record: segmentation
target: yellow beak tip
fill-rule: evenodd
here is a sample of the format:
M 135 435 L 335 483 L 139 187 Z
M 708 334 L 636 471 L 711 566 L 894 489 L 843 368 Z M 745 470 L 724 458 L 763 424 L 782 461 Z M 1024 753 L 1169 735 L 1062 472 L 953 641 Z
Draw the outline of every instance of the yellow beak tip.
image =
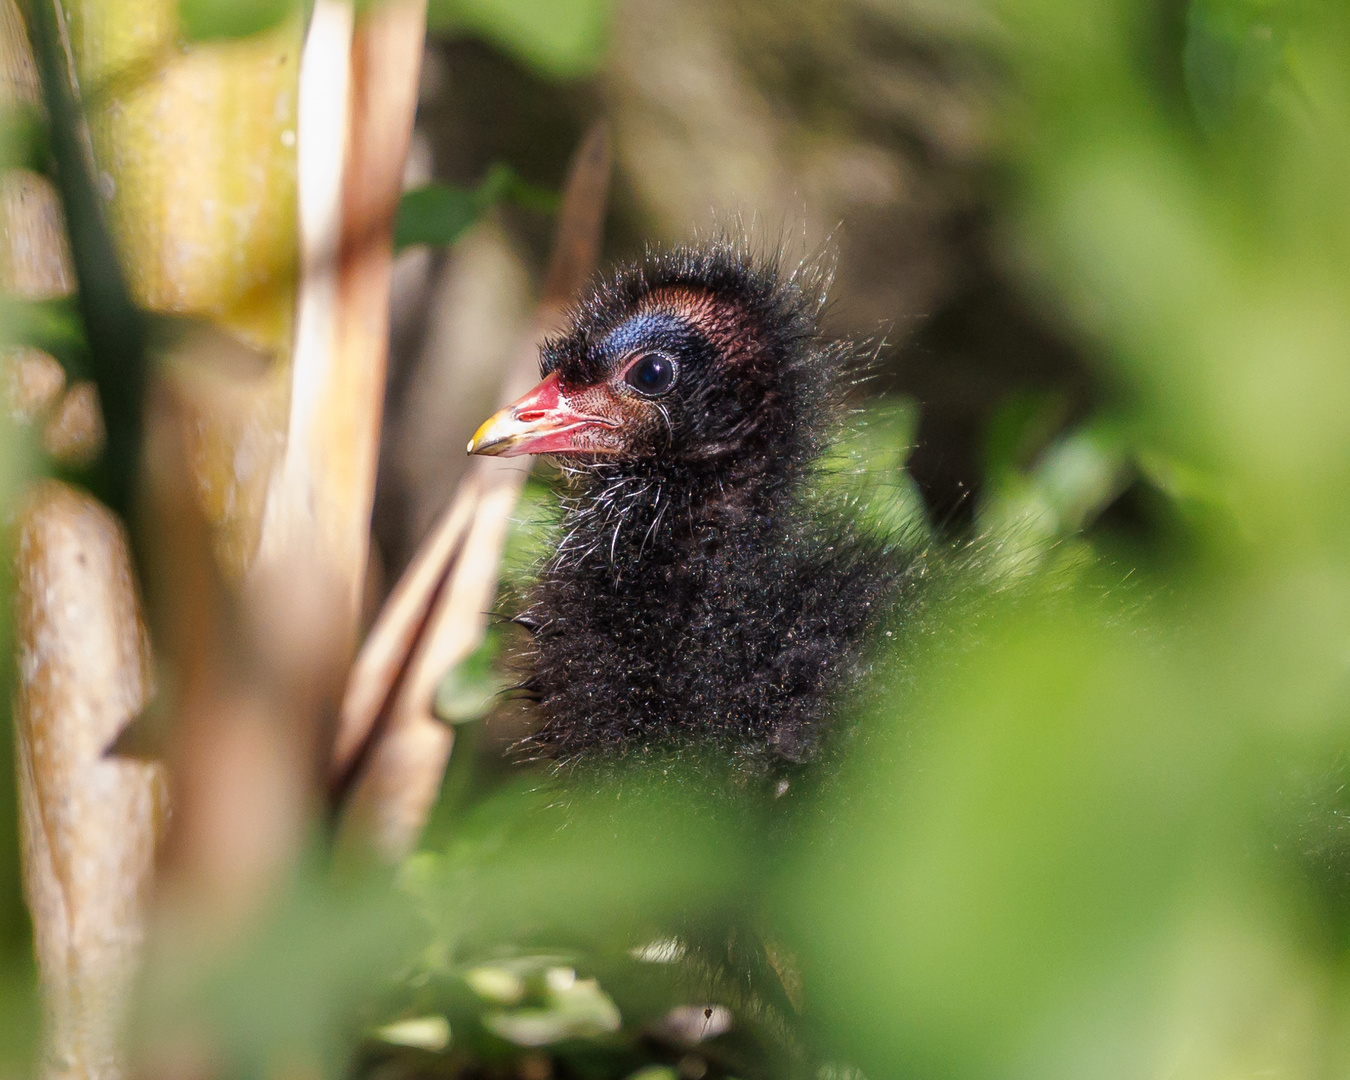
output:
M 470 455 L 487 453 L 490 457 L 495 449 L 504 449 L 502 435 L 503 410 L 489 418 L 474 433 L 468 443 L 467 451 Z

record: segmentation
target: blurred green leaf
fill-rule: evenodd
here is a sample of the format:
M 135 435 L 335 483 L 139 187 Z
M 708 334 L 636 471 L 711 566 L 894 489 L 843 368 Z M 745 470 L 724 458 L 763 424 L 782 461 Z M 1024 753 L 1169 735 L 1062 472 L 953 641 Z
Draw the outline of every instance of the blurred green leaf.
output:
M 849 419 L 840 438 L 829 447 L 815 469 L 810 497 L 822 500 L 825 508 L 842 498 L 845 510 L 865 527 L 888 539 L 913 543 L 929 532 L 923 498 L 904 466 L 914 442 L 918 416 L 917 404 L 909 399 L 886 399 L 873 402 Z
M 467 32 L 475 33 L 544 74 L 560 78 L 572 78 L 592 73 L 601 61 L 607 45 L 611 0 L 429 0 L 428 23 L 431 30 L 442 33 Z
M 14 531 L 17 510 L 26 485 L 34 478 L 39 460 L 30 433 L 18 431 L 6 403 L 0 400 L 0 687 L 5 688 L 0 700 L 0 1018 L 0 1074 L 19 1076 L 28 1072 L 34 1058 L 41 1017 L 30 924 L 22 890 L 18 814 L 18 798 L 13 719 L 15 652 L 11 629 L 12 601 L 15 568 Z M 12 340 L 13 328 L 4 309 L 0 308 L 0 340 Z
M 1013 467 L 1014 456 L 988 476 L 988 486 L 977 512 L 980 534 L 990 539 L 988 557 L 1001 574 L 1017 574 L 1038 567 L 1053 554 L 1062 567 L 1084 555 L 1079 549 L 1064 543 L 1082 532 L 1124 491 L 1134 476 L 1134 465 L 1122 436 L 1112 422 L 1098 420 L 1052 441 L 1025 470 Z M 1042 420 L 1033 413 L 1020 414 L 1031 427 L 1040 428 Z
M 755 907 L 759 879 L 774 850 L 759 801 L 724 785 L 726 764 L 651 757 L 601 768 L 580 767 L 552 777 L 519 777 L 459 818 L 454 836 L 438 850 L 425 850 L 403 864 L 401 881 L 437 930 L 423 970 L 413 978 L 401 1015 L 447 1015 L 460 1053 L 497 1061 L 514 1046 L 549 1045 L 559 1072 L 619 1080 L 652 1059 L 651 1030 L 677 1005 L 702 1025 L 704 1000 L 737 1008 L 736 1036 L 707 1049 L 723 1063 L 719 1071 L 767 1078 L 785 1075 L 782 1018 L 744 983 L 754 966 L 725 967 L 728 942 L 749 940 L 752 927 L 729 922 Z M 675 926 L 690 937 L 672 939 Z M 699 935 L 714 948 L 701 951 Z
M 86 126 L 79 101 L 66 32 L 58 12 L 46 4 L 26 8 L 26 27 L 36 66 L 48 129 L 57 192 L 63 207 L 72 265 L 79 287 L 75 296 L 88 349 L 89 375 L 96 387 L 103 417 L 106 444 L 91 480 L 97 495 L 115 512 L 134 524 L 131 508 L 140 473 L 146 385 L 150 379 L 145 314 L 133 298 L 104 215 L 105 206 L 91 173 Z M 147 555 L 132 538 L 138 560 Z
M 9 341 L 38 348 L 50 353 L 67 365 L 69 358 L 87 354 L 88 346 L 82 319 L 77 304 L 70 298 L 35 301 L 23 301 L 5 297 L 0 299 L 0 317 L 6 328 Z M 68 374 L 73 378 L 86 376 L 83 369 L 71 371 L 68 366 Z M 86 369 L 88 362 L 84 357 L 83 363 Z
M 276 27 L 297 9 L 299 0 L 178 0 L 180 22 L 184 36 L 191 41 L 206 41 L 246 37 Z
M 1179 460 L 1148 448 L 1138 448 L 1133 457 L 1141 475 L 1165 494 L 1171 507 L 1180 514 L 1202 525 L 1209 534 L 1243 536 L 1243 509 L 1230 487 L 1217 477 Z
M 469 957 L 507 943 L 595 941 L 633 934 L 696 898 L 705 913 L 749 899 L 734 892 L 746 884 L 762 853 L 755 848 L 760 823 L 753 810 L 739 804 L 736 793 L 717 790 L 714 774 L 690 762 L 653 757 L 591 772 L 580 768 L 564 783 L 544 783 L 527 775 L 470 810 L 443 852 L 421 855 L 409 885 L 449 950 Z
M 1233 768 L 1232 738 L 1226 754 L 1208 742 L 1219 718 L 1188 692 L 1182 671 L 1151 653 L 1135 634 L 1072 597 L 1057 599 L 1042 583 L 1026 598 L 963 602 L 945 614 L 958 633 L 911 642 L 905 721 L 884 708 L 872 716 L 868 755 L 853 763 L 814 854 L 785 873 L 781 889 L 808 962 L 808 984 L 868 1075 L 896 1075 L 905 1066 L 922 1074 L 992 1075 L 1021 1065 L 1037 1076 L 1056 1075 L 1058 1051 L 1072 1049 L 1073 1028 L 1056 1028 L 1050 1044 L 1025 1046 L 1022 1041 L 1066 1007 L 1072 1015 L 1110 1006 L 1092 999 L 1119 979 L 1126 988 L 1142 973 L 1205 845 L 1216 793 L 1242 793 L 1220 782 Z M 1140 1019 L 1126 1011 L 1104 1018 L 1128 1028 Z
M 21 942 L 7 941 L 5 952 L 11 955 L 0 967 L 0 1015 L 6 1019 L 0 1027 L 0 1070 L 10 1076 L 26 1075 L 31 1066 L 38 1043 L 41 1019 L 41 1008 L 35 971 L 30 957 L 19 955 L 18 943 L 24 951 L 30 947 L 25 935 Z M 5 869 L 6 874 L 18 872 L 16 865 Z M 15 852 L 7 850 L 7 856 L 12 857 Z
M 407 898 L 380 876 L 334 884 L 317 865 L 309 865 L 276 898 L 252 933 L 229 949 L 220 952 L 218 940 L 176 940 L 177 948 L 161 948 L 149 972 L 141 1017 L 142 1033 L 162 1039 L 182 1030 L 210 1030 L 233 1075 L 263 1075 L 269 1063 L 282 1058 L 318 1064 L 330 1076 L 342 1072 L 379 993 L 392 987 L 426 941 L 427 931 Z
M 395 227 L 394 242 L 396 250 L 413 244 L 424 243 L 440 245 L 452 244 L 477 221 L 487 208 L 480 194 L 481 189 L 466 189 L 437 184 L 410 190 L 401 197 Z
M 542 562 L 551 553 L 558 510 L 558 491 L 555 485 L 540 478 L 537 472 L 532 472 L 525 484 L 512 515 L 502 553 L 500 578 L 503 587 L 519 595 L 531 584 Z
M 1036 455 L 1046 447 L 1057 430 L 1063 425 L 1068 413 L 1069 402 L 1063 392 L 1037 392 L 1028 390 L 1015 393 L 998 408 L 985 430 L 985 470 L 988 477 L 996 479 L 1024 470 Z
M 783 892 L 835 1036 L 870 1074 L 1076 1076 L 1306 1074 L 1345 1057 L 1339 1043 L 1347 862 L 1330 814 L 1306 805 L 1307 790 L 1340 790 L 1319 780 L 1343 754 L 1350 694 L 1346 628 L 1349 376 L 1343 360 L 1350 261 L 1350 213 L 1338 184 L 1350 139 L 1350 10 L 1342 4 L 1215 3 L 1191 6 L 1184 67 L 1201 126 L 1237 133 L 1221 147 L 1174 122 L 1156 68 L 1138 62 L 1157 44 L 1157 12 L 1140 5 L 1001 4 L 1015 75 L 1008 153 L 1024 186 L 1008 213 L 1010 251 L 1052 307 L 1085 337 L 1121 405 L 1115 429 L 1091 427 L 1054 442 L 1029 469 L 1005 469 L 1000 519 L 1083 520 L 1124 462 L 1193 515 L 1219 556 L 1201 572 L 1145 579 L 1131 600 L 1107 567 L 1025 580 L 952 612 L 900 662 L 893 707 L 872 714 L 867 742 L 815 854 L 792 877 L 820 888 Z M 1271 823 L 1315 820 L 1315 842 Z M 1327 1036 L 1317 1017 L 1331 1015 L 1338 1034 Z
M 432 184 L 406 192 L 401 198 L 395 225 L 394 242 L 396 250 L 418 243 L 441 245 L 453 244 L 485 213 L 499 201 L 508 200 L 535 210 L 550 212 L 556 209 L 557 195 L 526 183 L 507 165 L 499 163 L 492 166 L 477 189 L 466 189 L 443 184 Z
M 14 105 L 4 111 L 0 118 L 0 165 L 6 168 L 24 168 L 40 172 L 48 168 L 51 150 L 45 124 L 39 111 L 34 106 Z
M 679 1074 L 676 1069 L 669 1066 L 654 1065 L 645 1067 L 632 1074 L 627 1080 L 679 1080 Z
M 489 626 L 481 643 L 470 655 L 450 669 L 443 677 L 437 687 L 433 704 L 433 713 L 446 723 L 457 724 L 478 720 L 489 713 L 507 682 L 497 669 L 497 663 L 501 650 L 501 628 L 494 624 Z
M 1221 131 L 1262 104 L 1279 73 L 1287 70 L 1284 52 L 1288 42 L 1288 5 L 1274 0 L 1192 0 L 1189 10 L 1184 58 L 1186 85 L 1197 117 L 1205 129 L 1212 132 Z

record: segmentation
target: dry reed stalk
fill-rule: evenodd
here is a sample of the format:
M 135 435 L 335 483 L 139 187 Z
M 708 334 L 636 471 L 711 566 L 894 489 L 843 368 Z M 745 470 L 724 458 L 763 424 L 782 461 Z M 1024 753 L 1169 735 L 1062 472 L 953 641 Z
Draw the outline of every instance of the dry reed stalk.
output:
M 315 7 L 302 81 L 301 202 L 302 275 L 287 451 L 269 498 L 260 565 L 296 558 L 331 575 L 342 591 L 341 619 L 348 657 L 354 648 L 367 557 L 386 369 L 393 224 L 402 185 L 403 166 L 411 136 L 424 34 L 425 0 L 386 0 L 354 18 L 350 4 L 321 0 Z
M 311 449 L 306 423 L 333 350 L 334 267 L 345 133 L 350 7 L 319 0 L 301 53 L 291 63 L 289 144 L 298 144 L 298 193 L 287 196 L 298 207 L 299 239 L 290 256 L 301 267 L 297 302 L 283 289 L 271 302 L 287 304 L 283 325 L 296 331 L 282 349 L 291 362 L 272 371 L 289 388 L 290 408 L 266 411 L 264 428 L 274 449 L 251 461 L 260 470 L 243 529 L 257 540 L 240 549 L 220 536 L 240 536 L 215 514 L 214 493 L 239 488 L 241 477 L 220 474 L 224 459 L 193 436 L 198 429 L 225 435 L 217 448 L 249 457 L 249 442 L 237 433 L 250 430 L 250 384 L 266 380 L 243 380 L 238 387 L 202 362 L 202 344 L 185 343 L 184 354 L 152 397 L 147 420 L 143 506 L 148 534 L 168 540 L 153 566 L 156 625 L 175 674 L 176 690 L 169 751 L 175 814 L 161 864 L 160 948 L 178 957 L 206 954 L 234 939 L 293 860 L 316 808 L 314 763 L 322 729 L 325 665 L 334 665 L 328 632 L 338 611 L 323 561 L 304 566 L 300 551 L 313 539 Z M 227 262 L 229 252 L 211 244 L 202 254 Z M 159 250 L 148 244 L 144 254 L 153 262 Z
M 59 197 L 51 181 L 43 176 L 25 169 L 9 169 L 0 179 L 0 286 L 7 294 L 35 300 L 69 296 L 74 290 L 74 280 Z
M 314 9 L 300 70 L 299 109 L 300 281 L 285 454 L 269 486 L 257 555 L 235 597 L 188 548 L 177 573 L 181 583 L 173 623 L 182 640 L 197 642 L 178 662 L 185 675 L 174 770 L 180 812 L 165 866 L 171 878 L 208 912 L 224 906 L 237 915 L 294 854 L 317 810 L 333 717 L 354 644 L 365 565 L 383 396 L 393 221 L 401 188 L 402 164 L 411 133 L 424 31 L 422 0 L 394 0 L 355 15 L 352 4 L 319 0 Z M 160 432 L 165 444 L 150 456 L 161 464 L 157 504 L 179 532 L 194 533 L 192 506 L 183 496 L 186 478 L 172 474 L 173 442 L 184 438 L 202 395 L 180 386 L 169 410 L 181 413 Z M 214 620 L 205 623 L 199 607 L 183 599 L 195 592 L 213 598 Z
M 155 850 L 165 810 L 163 768 L 107 756 L 106 750 L 145 705 L 152 681 L 149 648 L 124 528 L 102 503 L 66 485 L 46 480 L 30 491 L 19 511 L 14 625 L 18 659 L 15 723 L 24 886 L 32 918 L 45 1017 L 41 1070 L 45 1077 L 114 1078 L 122 1075 L 121 1025 L 140 957 Z M 33 173 L 13 169 L 0 178 L 0 215 L 3 219 L 0 273 L 6 291 L 26 300 L 68 296 L 75 283 L 59 200 L 49 180 Z M 11 404 L 19 414 L 45 424 L 43 443 L 54 456 L 79 460 L 97 452 L 102 420 L 91 384 L 77 383 L 68 389 L 57 361 L 33 349 L 6 356 Z M 0 1 L 0 97 L 6 107 L 38 108 L 37 77 L 24 26 L 13 0 Z
M 157 628 L 187 672 L 230 658 L 187 657 L 186 643 L 210 641 L 209 635 L 164 634 L 173 620 L 175 569 L 205 562 L 231 581 L 240 582 L 260 530 L 263 487 L 283 439 L 295 268 L 294 216 L 295 88 L 300 36 L 298 16 L 275 30 L 238 42 L 183 46 L 178 35 L 176 0 L 34 0 L 55 10 L 41 33 L 58 38 L 56 82 L 82 95 L 87 122 L 74 131 L 87 150 L 79 164 L 88 166 L 119 249 L 119 261 L 138 305 L 153 312 L 192 316 L 275 360 L 259 377 L 231 385 L 226 408 L 204 402 L 178 430 L 191 436 L 175 445 L 174 463 L 188 477 L 183 487 L 203 523 L 201 529 L 164 530 L 150 513 L 142 536 L 154 538 L 142 559 L 170 589 L 158 592 L 157 608 L 171 611 Z M 70 442 L 89 394 L 76 385 L 48 428 L 46 443 L 62 450 Z M 202 353 L 213 337 L 196 333 L 181 337 L 175 349 Z M 200 821 L 200 815 L 176 814 L 174 851 L 182 854 L 184 826 Z M 143 837 L 136 865 L 149 868 L 154 845 Z M 229 622 L 219 611 L 205 604 L 198 612 L 206 622 Z M 38 200 L 6 196 L 6 207 L 34 205 Z M 245 788 L 238 793 L 243 806 L 254 792 Z M 15 264 L 10 243 L 4 267 Z M 192 357 L 210 369 L 211 356 Z M 219 600 L 196 592 L 191 600 Z
M 146 703 L 152 678 L 148 646 L 124 531 L 114 515 L 97 501 L 62 484 L 44 481 L 31 493 L 20 515 L 15 623 L 20 669 L 16 718 L 25 889 L 33 919 L 46 1022 L 42 1071 L 46 1077 L 113 1078 L 122 1075 L 120 1035 L 130 987 L 138 967 L 155 849 L 165 805 L 162 767 L 108 756 L 105 750 Z
M 498 564 L 511 515 L 529 468 L 503 459 L 477 459 L 466 473 L 452 501 L 389 598 L 359 654 L 346 688 L 331 771 L 336 785 L 351 781 L 343 809 L 341 844 L 350 852 L 372 852 L 386 861 L 396 861 L 415 844 L 438 791 L 453 745 L 453 730 L 431 713 L 435 685 L 450 667 L 466 658 L 482 641 L 496 587 Z M 597 124 L 577 151 L 565 190 L 556 244 L 539 309 L 502 389 L 504 402 L 522 394 L 536 380 L 539 341 L 559 326 L 563 308 L 585 282 L 595 263 L 603 226 L 610 167 L 609 140 L 604 126 Z
M 364 14 L 355 35 L 320 41 L 310 69 L 354 76 L 351 118 L 342 110 L 325 159 L 337 176 L 338 212 L 320 225 L 319 253 L 305 271 L 332 284 L 313 313 L 328 328 L 309 372 L 292 371 L 296 115 L 298 20 L 247 41 L 179 48 L 174 0 L 77 0 L 57 12 L 76 86 L 86 90 L 93 167 L 135 296 L 145 309 L 206 319 L 220 331 L 182 335 L 148 411 L 144 510 L 161 636 L 172 659 L 179 718 L 172 747 L 176 814 L 164 865 L 166 942 L 174 948 L 174 929 L 236 924 L 295 853 L 315 809 L 325 716 L 332 716 L 353 643 L 374 476 L 382 393 L 392 224 L 411 125 L 422 39 L 422 5 L 404 0 Z M 21 519 L 17 632 L 22 662 L 18 722 L 27 879 L 49 1016 L 47 1069 L 51 1075 L 113 1076 L 128 979 L 137 964 L 161 804 L 158 766 L 103 755 L 147 701 L 150 660 L 126 543 L 114 516 L 94 500 L 50 483 L 39 488 Z M 0 276 L 9 290 L 34 299 L 66 294 L 73 282 L 55 191 L 36 173 L 0 177 Z M 77 385 L 55 406 L 33 355 L 9 363 L 17 390 L 34 391 L 34 412 L 51 412 L 47 442 L 64 453 L 88 449 L 89 389 Z M 4 0 L 0 18 L 7 103 L 37 104 L 37 82 L 13 0 Z M 276 360 L 244 380 L 220 377 L 235 347 Z M 272 489 L 282 544 L 266 531 L 263 500 L 273 473 L 293 482 Z M 306 467 L 273 470 L 283 445 Z M 312 120 L 333 106 L 320 92 Z M 251 562 L 257 548 L 282 555 Z

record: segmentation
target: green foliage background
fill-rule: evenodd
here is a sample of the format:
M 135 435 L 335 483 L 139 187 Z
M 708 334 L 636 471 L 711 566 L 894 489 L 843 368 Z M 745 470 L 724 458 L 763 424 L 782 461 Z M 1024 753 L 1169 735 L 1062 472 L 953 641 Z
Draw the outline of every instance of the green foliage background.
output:
M 1125 0 L 987 0 L 969 31 L 1008 72 L 1000 119 L 1009 186 L 999 213 L 1005 257 L 1028 291 L 1075 328 L 1118 393 L 1111 407 L 1019 471 L 999 449 L 1036 406 L 1018 405 L 991 439 L 991 488 L 974 557 L 945 560 L 927 607 L 885 639 L 855 736 L 832 778 L 765 807 L 688 762 L 559 780 L 522 770 L 501 781 L 477 775 L 469 722 L 429 840 L 391 882 L 335 883 L 317 856 L 257 946 L 224 970 L 163 972 L 148 993 L 147 1024 L 171 1025 L 197 1010 L 228 1032 L 222 1043 L 240 1073 L 264 1072 L 278 1050 L 309 1055 L 328 1074 L 379 1067 L 444 1075 L 516 1061 L 523 1025 L 546 1031 L 555 1069 L 573 1076 L 673 1075 L 679 1059 L 641 1036 L 674 1002 L 720 1002 L 733 1010 L 733 1032 L 702 1047 L 715 1072 L 732 1075 L 1125 1077 L 1338 1076 L 1350 1065 L 1350 798 L 1345 794 L 1350 682 L 1350 10 L 1329 0 L 1197 0 L 1176 6 Z M 482 33 L 554 75 L 582 71 L 602 55 L 605 5 L 441 4 L 433 18 Z M 1128 476 L 1148 482 L 1168 523 L 1144 544 L 1087 527 Z M 0 865 L 8 978 L 0 1002 L 30 999 L 22 921 L 10 918 L 18 864 L 7 808 Z M 419 234 L 416 201 L 400 223 L 401 241 L 448 240 L 495 194 L 419 196 L 440 217 Z M 26 464 L 13 433 L 0 425 L 0 492 L 8 524 Z M 387 1024 L 432 1016 L 449 1019 L 448 1047 L 418 1050 Z M 902 452 L 909 427 L 878 421 L 882 447 L 855 451 L 865 475 Z M 12 1071 L 28 1052 L 24 1023 L 2 1024 L 0 1049 Z M 774 952 L 790 956 L 805 992 L 798 1012 Z M 683 963 L 632 949 L 678 937 Z M 914 527 L 917 501 L 902 493 L 895 517 Z M 734 932 L 763 946 L 727 951 Z

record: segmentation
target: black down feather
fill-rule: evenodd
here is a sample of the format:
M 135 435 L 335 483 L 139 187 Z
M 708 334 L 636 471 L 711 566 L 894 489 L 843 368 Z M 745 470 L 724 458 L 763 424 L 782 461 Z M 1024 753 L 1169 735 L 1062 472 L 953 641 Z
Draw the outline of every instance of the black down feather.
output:
M 808 265 L 785 271 L 777 258 L 757 259 L 740 243 L 720 242 L 662 253 L 620 270 L 574 310 L 568 331 L 543 347 L 543 374 L 557 373 L 563 387 L 585 387 L 613 377 L 618 361 L 649 346 L 663 348 L 678 366 L 679 380 L 658 403 L 664 430 L 627 456 L 559 457 L 569 479 L 558 544 L 518 620 L 533 628 L 532 673 L 526 685 L 539 702 L 542 723 L 526 749 L 559 760 L 642 749 L 716 749 L 752 767 L 806 761 L 820 748 L 833 706 L 859 677 L 867 634 L 888 617 L 916 574 L 912 556 L 806 496 L 813 466 L 838 428 L 856 352 L 850 345 L 824 341 L 818 326 L 827 276 Z

